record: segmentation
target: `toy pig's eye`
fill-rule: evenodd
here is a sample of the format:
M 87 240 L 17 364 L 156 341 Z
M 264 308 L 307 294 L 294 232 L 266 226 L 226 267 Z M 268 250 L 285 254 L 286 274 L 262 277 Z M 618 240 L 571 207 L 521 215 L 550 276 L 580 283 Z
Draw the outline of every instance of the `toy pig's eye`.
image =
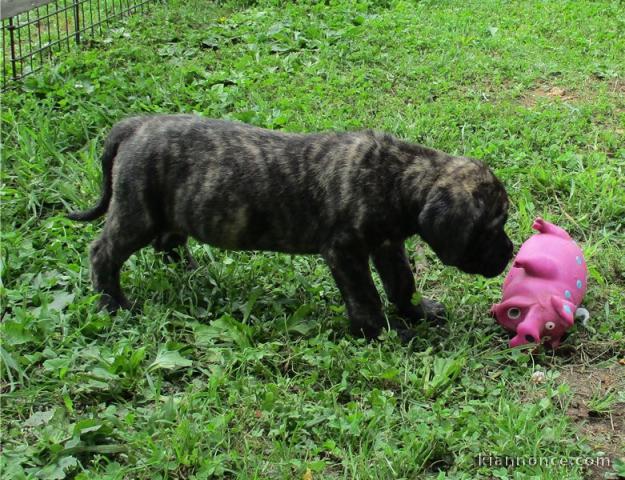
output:
M 545 324 L 545 328 L 548 330 L 553 330 L 555 327 L 555 323 L 553 322 L 546 322 Z
M 510 319 L 517 319 L 519 318 L 521 314 L 521 310 L 520 309 L 516 307 L 513 307 L 508 309 L 507 314 Z

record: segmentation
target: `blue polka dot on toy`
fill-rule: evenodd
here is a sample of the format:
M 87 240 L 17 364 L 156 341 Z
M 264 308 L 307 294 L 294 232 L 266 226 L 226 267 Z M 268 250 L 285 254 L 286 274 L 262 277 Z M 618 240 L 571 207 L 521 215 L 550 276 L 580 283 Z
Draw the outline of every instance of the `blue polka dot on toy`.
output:
M 581 289 L 582 287 L 582 282 L 579 278 L 576 282 L 576 285 L 578 289 Z
M 582 263 L 582 258 L 580 256 L 576 256 L 576 261 L 578 265 L 581 265 Z
M 564 311 L 566 314 L 570 314 L 571 313 L 571 309 L 569 305 L 564 305 Z
M 569 290 L 565 290 L 564 294 L 567 299 L 570 299 L 571 297 L 572 296 L 570 291 Z

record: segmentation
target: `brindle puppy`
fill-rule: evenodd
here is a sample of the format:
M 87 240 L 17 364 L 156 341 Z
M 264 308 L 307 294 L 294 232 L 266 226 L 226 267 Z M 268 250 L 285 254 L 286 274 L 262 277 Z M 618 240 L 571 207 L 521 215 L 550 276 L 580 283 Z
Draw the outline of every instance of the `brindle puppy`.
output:
M 371 256 L 389 298 L 403 316 L 412 321 L 444 314 L 441 304 L 427 300 L 416 306 L 410 302 L 416 287 L 403 243 L 406 238 L 418 233 L 446 265 L 453 265 L 465 272 L 492 277 L 502 272 L 511 258 L 512 245 L 504 230 L 509 202 L 503 185 L 483 163 L 402 141 L 387 134 L 369 131 L 345 133 L 299 134 L 271 131 L 243 124 L 185 115 L 134 117 L 116 124 L 105 142 L 103 157 L 103 194 L 97 205 L 88 211 L 69 214 L 72 219 L 86 221 L 108 214 L 103 232 L 91 247 L 91 273 L 95 290 L 102 293 L 101 305 L 110 311 L 131 306 L 119 286 L 120 267 L 130 255 L 150 243 L 174 257 L 189 237 L 223 248 L 264 250 L 303 254 L 321 254 L 327 262 L 346 304 L 352 333 L 375 338 L 386 324 L 368 264 Z M 194 261 L 186 251 L 187 260 Z

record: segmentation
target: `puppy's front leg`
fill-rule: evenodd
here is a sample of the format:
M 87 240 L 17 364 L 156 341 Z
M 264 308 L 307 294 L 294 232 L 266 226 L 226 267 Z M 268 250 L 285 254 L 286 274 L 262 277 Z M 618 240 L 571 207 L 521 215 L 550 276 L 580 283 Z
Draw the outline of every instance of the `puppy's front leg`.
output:
M 432 320 L 436 323 L 442 321 L 445 316 L 445 309 L 443 305 L 437 302 L 424 298 L 419 305 L 413 305 L 412 299 L 416 291 L 414 278 L 403 242 L 396 242 L 382 245 L 375 250 L 372 256 L 373 261 L 382 281 L 389 300 L 395 305 L 400 315 L 413 324 L 423 319 Z
M 349 247 L 332 247 L 323 252 L 323 256 L 329 266 L 336 283 L 346 304 L 350 325 L 351 334 L 371 339 L 377 337 L 380 333 L 385 324 L 380 298 L 372 279 L 368 261 L 368 253 Z

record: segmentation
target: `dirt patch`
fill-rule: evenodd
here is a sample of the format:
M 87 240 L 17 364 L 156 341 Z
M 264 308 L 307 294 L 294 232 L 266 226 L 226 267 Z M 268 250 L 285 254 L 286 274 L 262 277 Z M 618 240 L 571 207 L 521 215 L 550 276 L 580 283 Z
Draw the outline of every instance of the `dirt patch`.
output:
M 613 358 L 625 359 L 625 343 L 621 340 L 593 340 L 589 337 L 590 333 L 582 330 L 578 329 L 577 335 L 579 344 L 567 343 L 563 343 L 559 349 L 553 352 L 556 357 L 570 367 L 575 365 L 575 369 L 596 367 L 601 362 L 610 362 Z
M 625 459 L 625 366 L 618 362 L 607 368 L 602 368 L 595 366 L 571 366 L 561 371 L 558 383 L 569 385 L 571 389 L 572 399 L 567 408 L 567 413 L 579 427 L 581 435 L 587 439 L 594 452 L 601 452 L 613 462 L 617 459 Z M 614 475 L 612 467 L 604 464 L 588 466 L 587 478 L 594 480 L 618 477 L 610 475 L 610 471 Z
M 563 101 L 574 101 L 579 99 L 579 95 L 571 90 L 566 90 L 560 87 L 541 85 L 525 93 L 521 98 L 521 103 L 528 108 L 536 105 L 540 99 L 557 99 Z
M 588 103 L 593 101 L 600 92 L 604 90 L 613 101 L 614 113 L 624 112 L 622 99 L 625 92 L 625 80 L 619 78 L 609 80 L 591 76 L 579 84 L 574 88 L 569 87 L 567 88 L 547 84 L 541 82 L 537 84 L 532 88 L 524 92 L 519 96 L 519 100 L 522 105 L 528 108 L 532 108 L 542 101 L 558 101 L 570 103 Z
M 576 346 L 566 344 L 555 352 L 553 357 L 544 362 L 540 362 L 521 395 L 522 402 L 534 403 L 545 397 L 543 383 L 551 381 L 557 385 L 569 385 L 568 393 L 559 398 L 561 407 L 578 429 L 578 438 L 592 448 L 587 457 L 594 460 L 593 465 L 585 466 L 585 478 L 590 480 L 625 479 L 625 477 L 617 475 L 613 467 L 614 462 L 618 460 L 625 462 L 625 345 L 621 342 L 596 342 L 586 341 Z
M 609 89 L 612 93 L 617 94 L 625 94 L 625 80 L 620 79 L 616 79 L 612 81 L 611 80 Z

